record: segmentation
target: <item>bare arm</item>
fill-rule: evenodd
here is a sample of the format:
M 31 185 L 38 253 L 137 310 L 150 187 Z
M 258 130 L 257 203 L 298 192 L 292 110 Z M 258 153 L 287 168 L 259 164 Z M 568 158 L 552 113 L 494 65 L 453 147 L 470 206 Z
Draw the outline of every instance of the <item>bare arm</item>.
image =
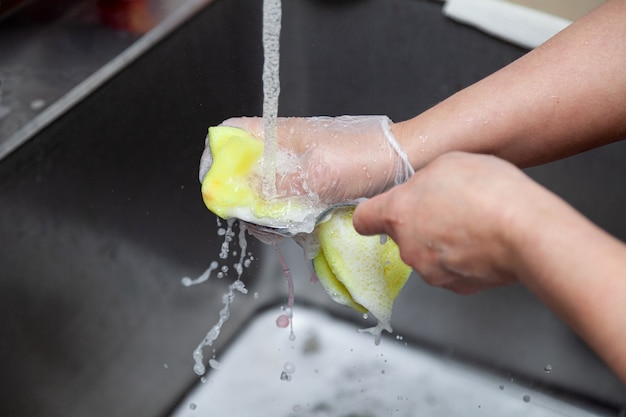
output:
M 519 279 L 578 333 L 585 339 L 626 384 L 626 245 L 611 236 L 570 207 L 544 190 L 537 189 L 543 196 L 537 210 L 528 209 L 516 230 L 516 245 L 521 262 L 517 265 Z
M 626 19 L 626 0 L 610 0 L 541 46 L 499 71 L 454 95 L 413 119 L 394 124 L 393 131 L 410 158 L 415 168 L 419 168 L 440 154 L 454 150 L 493 154 L 508 160 L 519 166 L 532 166 L 567 156 L 624 138 L 626 134 Z

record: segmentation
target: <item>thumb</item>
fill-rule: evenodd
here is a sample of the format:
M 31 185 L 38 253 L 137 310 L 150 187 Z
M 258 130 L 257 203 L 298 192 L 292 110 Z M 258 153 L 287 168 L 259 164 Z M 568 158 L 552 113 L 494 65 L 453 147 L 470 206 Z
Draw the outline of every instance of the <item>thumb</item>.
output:
M 364 235 L 368 235 L 387 234 L 386 222 L 383 213 L 385 213 L 386 199 L 386 192 L 363 202 L 359 203 L 354 212 L 353 217 L 353 226 L 358 233 Z

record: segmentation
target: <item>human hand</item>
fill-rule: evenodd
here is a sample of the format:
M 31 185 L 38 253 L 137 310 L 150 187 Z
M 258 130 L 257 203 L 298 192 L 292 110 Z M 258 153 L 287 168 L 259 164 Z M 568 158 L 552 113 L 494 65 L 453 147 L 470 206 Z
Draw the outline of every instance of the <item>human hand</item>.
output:
M 357 231 L 363 234 L 387 234 L 399 245 L 402 259 L 416 270 L 431 285 L 447 288 L 459 293 L 467 294 L 516 282 L 516 241 L 512 238 L 517 220 L 531 209 L 529 202 L 544 194 L 535 192 L 541 188 L 513 165 L 494 157 L 456 152 L 439 157 L 414 175 L 407 183 L 394 188 L 386 193 L 359 204 L 354 214 L 354 225 Z
M 390 120 L 385 116 L 343 116 L 337 117 L 278 118 L 277 127 L 277 139 L 280 147 L 296 157 L 297 170 L 288 172 L 277 172 L 277 191 L 281 197 L 299 195 L 315 194 L 323 203 L 330 204 L 379 194 L 392 186 L 406 181 L 413 172 L 404 153 L 400 149 L 389 129 Z M 247 131 L 260 140 L 263 140 L 263 123 L 261 117 L 244 118 L 227 119 L 222 125 L 241 128 Z M 200 169 L 201 182 L 212 161 L 209 147 L 204 152 Z

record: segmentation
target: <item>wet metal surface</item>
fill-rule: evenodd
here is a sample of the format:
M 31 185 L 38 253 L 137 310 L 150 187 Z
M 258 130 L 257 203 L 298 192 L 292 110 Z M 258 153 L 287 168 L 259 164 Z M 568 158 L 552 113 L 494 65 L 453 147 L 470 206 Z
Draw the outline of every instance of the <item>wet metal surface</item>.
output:
M 0 159 L 17 147 L 91 92 L 212 0 L 65 0 L 52 2 L 36 0 L 27 2 L 0 22 Z

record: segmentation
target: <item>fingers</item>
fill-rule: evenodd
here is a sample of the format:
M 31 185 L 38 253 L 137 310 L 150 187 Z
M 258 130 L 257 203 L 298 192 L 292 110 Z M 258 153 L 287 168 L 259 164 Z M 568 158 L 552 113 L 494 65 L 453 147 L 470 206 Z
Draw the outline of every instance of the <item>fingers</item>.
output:
M 258 117 L 238 117 L 234 118 L 230 118 L 222 122 L 221 125 L 224 126 L 239 128 L 245 130 L 249 133 L 255 137 L 259 138 L 263 138 L 263 122 L 262 118 Z
M 353 224 L 357 232 L 363 235 L 367 235 L 388 234 L 388 229 L 385 215 L 385 208 L 387 204 L 387 192 L 358 204 L 353 216 Z

